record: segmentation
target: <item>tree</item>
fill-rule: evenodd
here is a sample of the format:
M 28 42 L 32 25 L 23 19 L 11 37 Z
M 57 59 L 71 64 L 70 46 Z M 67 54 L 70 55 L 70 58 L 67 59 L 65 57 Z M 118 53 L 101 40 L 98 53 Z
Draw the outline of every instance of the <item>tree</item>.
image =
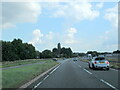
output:
M 40 59 L 40 52 L 38 51 L 36 51 L 36 58 L 39 59 Z
M 53 48 L 52 50 L 53 54 L 53 57 L 57 57 L 58 48 L 57 50 L 57 48 Z
M 2 61 L 13 61 L 20 58 L 19 57 L 13 50 L 13 47 L 11 43 L 9 42 L 2 41 Z
M 98 52 L 96 51 L 88 51 L 87 54 L 91 54 L 93 56 L 91 57 L 98 56 Z
M 66 48 L 66 53 L 68 58 L 71 57 L 72 57 L 72 51 L 70 47 L 68 48 Z
M 41 51 L 39 54 L 40 59 L 43 58 Z
M 71 48 L 70 47 L 68 48 L 63 47 L 61 50 L 61 52 L 62 56 L 68 58 L 68 57 L 72 57 L 72 53 L 73 55 Z
M 36 53 L 35 48 L 32 44 L 22 43 L 22 40 L 20 39 L 15 39 L 11 42 L 2 41 L 2 60 L 5 61 L 21 60 L 27 59 L 31 59 L 36 58 Z
M 47 49 L 47 50 L 42 51 L 42 57 L 45 58 L 52 58 L 53 56 L 52 52 L 51 51 Z
M 81 56 L 85 56 L 87 54 L 83 53 L 80 53 L 77 55 Z
M 118 54 L 120 54 L 120 50 L 115 50 L 117 51 L 113 51 L 113 53 Z
M 59 42 L 58 44 L 57 48 L 58 46 L 58 52 L 57 50 L 58 57 L 60 57 L 61 49 L 61 44 Z

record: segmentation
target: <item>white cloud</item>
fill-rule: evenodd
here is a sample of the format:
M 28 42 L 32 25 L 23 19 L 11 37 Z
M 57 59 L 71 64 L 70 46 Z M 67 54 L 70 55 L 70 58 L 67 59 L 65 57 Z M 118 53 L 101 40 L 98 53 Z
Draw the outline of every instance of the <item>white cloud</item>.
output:
M 46 36 L 46 39 L 52 40 L 54 37 L 54 36 L 53 32 L 49 32 Z
M 0 14 L 0 19 L 2 22 L 2 24 L 0 24 L 0 28 L 7 28 L 15 26 L 16 23 L 25 22 L 36 22 L 38 17 L 41 13 L 41 5 L 40 7 L 39 3 L 35 2 L 23 2 L 25 3 L 19 2 L 6 2 L 2 3 L 2 9 L 1 8 L 0 10 L 2 10 L 2 14 L 1 16 Z
M 114 50 L 118 48 L 118 5 L 116 5 L 112 8 L 106 9 L 106 12 L 104 18 L 110 22 L 112 27 L 111 30 L 107 30 L 101 38 L 102 40 L 101 39 L 102 45 L 105 49 L 107 49 Z
M 77 42 L 75 39 L 75 35 L 77 32 L 78 31 L 74 28 L 71 28 L 67 29 L 66 33 L 67 31 L 67 33 L 64 39 L 66 40 L 64 40 L 66 44 L 73 44 Z
M 99 10 L 100 9 L 103 7 L 103 2 L 96 4 L 96 6 Z
M 107 20 L 110 21 L 110 22 L 114 28 L 117 28 L 118 26 L 118 4 L 112 8 L 107 9 L 106 12 L 105 16 L 103 17 Z
M 35 45 L 35 44 L 39 44 L 42 43 L 42 39 L 40 39 L 44 36 L 43 35 L 39 29 L 37 29 L 33 31 L 33 39 L 28 43 Z
M 63 17 L 69 20 L 70 19 L 71 21 L 71 19 L 75 21 L 80 21 L 85 19 L 90 20 L 94 19 L 99 16 L 99 12 L 95 10 L 94 9 L 91 3 L 88 2 L 88 0 L 80 1 L 78 0 L 74 1 L 74 0 L 70 2 L 65 3 L 67 4 L 61 5 L 60 4 L 56 6 L 57 9 L 53 15 L 55 17 Z

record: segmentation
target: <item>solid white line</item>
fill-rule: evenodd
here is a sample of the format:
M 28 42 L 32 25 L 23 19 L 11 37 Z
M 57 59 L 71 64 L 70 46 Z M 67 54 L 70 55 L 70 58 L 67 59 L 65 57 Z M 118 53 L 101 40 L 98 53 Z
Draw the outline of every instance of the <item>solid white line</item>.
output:
M 56 69 L 57 68 L 53 69 L 50 73 L 51 75 Z
M 93 74 L 87 70 L 83 68 L 84 70 L 90 74 Z
M 49 73 L 51 74 L 56 70 L 53 70 Z
M 33 90 L 39 86 L 42 82 L 40 82 L 35 86 L 34 86 Z
M 39 86 L 42 82 L 44 80 L 48 78 L 49 76 L 48 74 L 44 79 L 35 86 L 34 87 L 32 90 L 33 90 Z M 51 74 L 61 65 L 57 66 L 54 70 L 49 73 Z
M 49 76 L 48 74 L 43 80 L 47 79 Z
M 62 65 L 67 61 L 67 59 L 65 62 L 59 65 L 54 69 L 49 73 L 51 74 L 55 71 Z
M 119 90 L 117 88 L 107 82 L 102 79 L 99 80 L 106 84 L 112 88 L 116 89 L 114 90 Z
M 49 73 L 51 74 L 55 71 L 60 67 L 60 65 L 58 66 Z

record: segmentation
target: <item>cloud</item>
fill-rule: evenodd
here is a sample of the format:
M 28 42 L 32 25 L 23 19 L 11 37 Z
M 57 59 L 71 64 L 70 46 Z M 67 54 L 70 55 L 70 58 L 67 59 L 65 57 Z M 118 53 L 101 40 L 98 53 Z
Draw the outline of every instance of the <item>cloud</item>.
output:
M 1 8 L 0 10 L 2 10 L 2 15 L 0 13 L 0 19 L 2 22 L 2 24 L 0 24 L 0 28 L 4 28 L 2 29 L 7 28 L 14 27 L 16 23 L 27 22 L 36 22 L 38 17 L 41 13 L 41 5 L 40 7 L 39 3 L 35 2 L 23 2 L 25 3 L 19 2 L 5 2 L 3 3 L 2 4 L 2 9 Z
M 118 47 L 118 5 L 116 5 L 112 8 L 106 9 L 106 12 L 104 18 L 110 22 L 112 27 L 111 30 L 106 30 L 104 34 L 101 38 L 102 40 L 101 39 L 102 43 L 102 47 L 103 46 L 107 49 L 113 49 L 111 50 L 119 48 Z
M 59 4 L 54 8 L 57 8 L 53 15 L 55 17 L 62 17 L 69 20 L 78 21 L 87 20 L 85 19 L 89 20 L 92 20 L 99 16 L 99 12 L 95 10 L 94 9 L 91 3 L 88 2 L 88 0 L 81 1 L 77 0 L 76 1 L 72 0 L 74 1 L 68 2 L 65 4 L 63 5 Z
M 105 14 L 104 18 L 109 21 L 114 28 L 118 28 L 118 4 L 116 5 L 112 8 L 110 8 L 106 10 L 106 14 Z
M 49 32 L 46 36 L 46 39 L 52 40 L 54 37 L 54 36 L 53 32 Z
M 40 39 L 44 36 L 39 29 L 37 29 L 33 31 L 33 38 L 29 43 L 34 45 L 42 43 L 42 39 Z
M 104 5 L 102 1 L 101 3 L 96 4 L 96 8 L 99 9 L 101 9 L 103 6 Z
M 67 29 L 66 33 L 67 31 L 67 33 L 64 39 L 65 39 L 65 43 L 68 44 L 72 44 L 76 43 L 75 36 L 75 35 L 77 32 L 78 31 L 74 28 L 71 28 Z

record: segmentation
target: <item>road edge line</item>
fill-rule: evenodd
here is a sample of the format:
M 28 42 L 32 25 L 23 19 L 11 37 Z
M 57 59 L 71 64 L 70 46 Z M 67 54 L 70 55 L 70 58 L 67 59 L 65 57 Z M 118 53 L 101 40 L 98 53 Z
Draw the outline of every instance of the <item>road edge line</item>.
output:
M 58 64 L 54 66 L 48 70 L 44 72 L 38 76 L 31 80 L 26 83 L 18 88 L 17 90 L 21 89 L 22 88 L 26 88 L 31 84 L 37 80 L 42 77 L 53 69 L 57 67 L 57 66 L 61 64 Z

